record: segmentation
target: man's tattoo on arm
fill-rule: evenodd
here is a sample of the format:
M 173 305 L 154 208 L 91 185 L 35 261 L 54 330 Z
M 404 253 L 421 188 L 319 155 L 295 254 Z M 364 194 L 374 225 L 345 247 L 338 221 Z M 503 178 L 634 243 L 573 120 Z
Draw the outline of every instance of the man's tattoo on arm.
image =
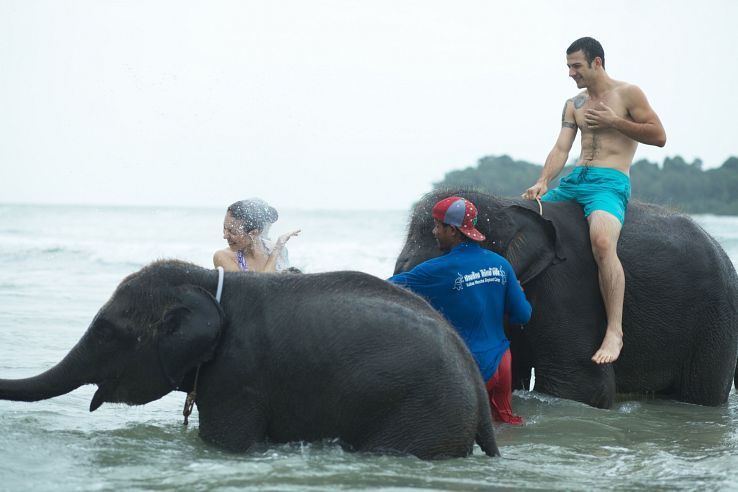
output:
M 565 121 L 566 110 L 568 103 L 572 100 L 570 99 L 565 102 L 565 104 L 562 113 L 562 127 L 564 128 L 568 128 L 575 129 L 577 128 L 576 124 L 569 122 Z
M 574 99 L 573 101 L 576 109 L 580 109 L 585 103 L 588 97 L 582 94 L 578 94 Z

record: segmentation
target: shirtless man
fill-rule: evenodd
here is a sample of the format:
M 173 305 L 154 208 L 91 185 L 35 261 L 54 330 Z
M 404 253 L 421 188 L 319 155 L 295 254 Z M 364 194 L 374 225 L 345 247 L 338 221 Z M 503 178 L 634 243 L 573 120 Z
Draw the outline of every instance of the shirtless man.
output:
M 547 157 L 541 176 L 522 196 L 526 198 L 547 201 L 574 200 L 582 205 L 588 222 L 593 255 L 598 267 L 599 283 L 607 315 L 607 329 L 603 342 L 591 359 L 598 364 L 612 363 L 617 359 L 623 346 L 622 318 L 625 280 L 621 263 L 617 255 L 617 245 L 630 193 L 629 171 L 638 142 L 663 147 L 666 141 L 665 130 L 641 89 L 634 85 L 612 79 L 605 70 L 604 52 L 600 43 L 593 38 L 585 37 L 575 41 L 566 51 L 569 75 L 583 91 L 566 101 L 563 111 L 561 128 L 557 141 Z M 558 188 L 548 191 L 548 182 L 558 175 L 566 163 L 578 129 L 581 130 L 581 153 L 572 173 L 561 179 Z

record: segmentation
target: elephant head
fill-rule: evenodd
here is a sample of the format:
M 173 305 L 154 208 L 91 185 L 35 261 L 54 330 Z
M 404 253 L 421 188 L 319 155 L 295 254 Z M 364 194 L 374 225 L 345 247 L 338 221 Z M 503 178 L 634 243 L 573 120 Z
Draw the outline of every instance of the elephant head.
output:
M 473 202 L 478 210 L 477 228 L 488 238 L 481 245 L 506 257 L 513 267 L 521 283 L 525 284 L 539 275 L 549 266 L 565 259 L 562 250 L 557 229 L 553 222 L 541 216 L 537 210 L 531 210 L 525 201 L 516 202 L 500 199 L 488 194 L 463 189 L 434 191 L 427 194 L 416 204 L 412 212 L 406 241 L 395 265 L 395 274 L 412 269 L 416 265 L 428 259 L 441 255 L 432 233 L 433 223 L 431 212 L 433 205 L 438 201 L 449 196 L 460 196 Z
M 142 404 L 155 400 L 175 389 L 183 389 L 187 375 L 200 365 L 213 357 L 224 322 L 223 312 L 211 293 L 201 286 L 211 284 L 214 290 L 217 280 L 215 272 L 190 267 L 183 269 L 181 262 L 161 261 L 149 266 L 123 280 L 107 303 L 101 308 L 80 340 L 57 365 L 37 376 L 15 380 L 0 380 L 0 399 L 23 401 L 37 401 L 65 394 L 85 384 L 96 384 L 98 388 L 90 404 L 90 412 L 107 402 Z

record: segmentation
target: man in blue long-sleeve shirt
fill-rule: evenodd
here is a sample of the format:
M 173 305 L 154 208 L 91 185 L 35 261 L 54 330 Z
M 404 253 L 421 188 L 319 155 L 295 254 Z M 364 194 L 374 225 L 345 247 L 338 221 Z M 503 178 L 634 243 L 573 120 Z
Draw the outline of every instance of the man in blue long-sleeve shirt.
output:
M 494 420 L 521 425 L 523 419 L 512 414 L 511 359 L 508 340 L 504 332 L 504 318 L 506 314 L 510 324 L 525 324 L 531 317 L 531 308 L 509 262 L 501 256 L 480 246 L 477 242 L 485 240 L 485 236 L 475 228 L 477 212 L 476 207 L 468 200 L 454 196 L 440 201 L 433 207 L 432 214 L 435 224 L 433 232 L 441 250 L 448 254 L 425 261 L 409 271 L 391 277 L 389 281 L 404 286 L 425 298 L 446 318 L 462 337 L 477 362 L 486 385 Z

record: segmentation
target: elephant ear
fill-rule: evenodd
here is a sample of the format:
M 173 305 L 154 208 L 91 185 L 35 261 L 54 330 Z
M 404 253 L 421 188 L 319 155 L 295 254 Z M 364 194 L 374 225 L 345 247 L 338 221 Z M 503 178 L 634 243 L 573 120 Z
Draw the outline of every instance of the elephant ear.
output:
M 158 339 L 158 350 L 161 367 L 173 388 L 179 387 L 185 375 L 203 363 L 213 358 L 224 323 L 224 314 L 220 306 L 211 294 L 201 287 L 187 285 L 176 288 L 177 303 L 164 313 Z
M 498 239 L 498 248 L 512 265 L 521 284 L 525 284 L 535 278 L 549 266 L 565 260 L 557 228 L 552 221 L 543 217 L 536 211 L 517 205 L 512 205 L 505 208 L 494 218 L 492 235 Z

